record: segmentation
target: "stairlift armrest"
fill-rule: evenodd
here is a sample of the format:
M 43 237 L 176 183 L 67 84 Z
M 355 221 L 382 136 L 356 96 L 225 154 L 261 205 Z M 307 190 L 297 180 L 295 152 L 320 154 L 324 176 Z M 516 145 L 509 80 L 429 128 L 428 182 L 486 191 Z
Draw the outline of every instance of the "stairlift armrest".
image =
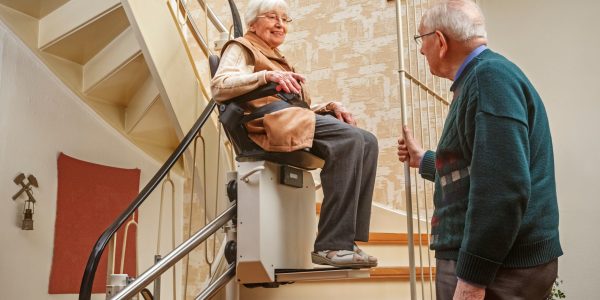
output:
M 257 99 L 269 96 L 276 96 L 281 99 L 287 102 L 291 101 L 299 97 L 297 94 L 288 93 L 277 91 L 278 83 L 271 82 L 267 84 L 260 87 L 259 88 L 247 93 L 230 99 L 222 102 L 222 104 L 226 104 L 235 103 L 239 104 L 251 101 Z

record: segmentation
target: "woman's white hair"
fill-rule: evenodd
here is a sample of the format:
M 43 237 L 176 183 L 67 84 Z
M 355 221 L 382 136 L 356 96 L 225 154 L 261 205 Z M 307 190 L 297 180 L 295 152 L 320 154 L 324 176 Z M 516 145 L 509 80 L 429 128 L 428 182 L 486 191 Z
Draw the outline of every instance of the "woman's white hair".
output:
M 465 41 L 477 37 L 487 38 L 485 26 L 485 19 L 481 10 L 478 5 L 471 0 L 445 0 L 433 4 L 431 8 L 426 11 L 422 17 L 421 24 L 425 30 L 429 31 L 438 30 L 458 41 Z
M 245 22 L 248 27 L 255 22 L 258 16 L 266 12 L 271 11 L 277 9 L 283 10 L 287 15 L 289 7 L 285 0 L 251 0 L 247 7 L 245 15 Z

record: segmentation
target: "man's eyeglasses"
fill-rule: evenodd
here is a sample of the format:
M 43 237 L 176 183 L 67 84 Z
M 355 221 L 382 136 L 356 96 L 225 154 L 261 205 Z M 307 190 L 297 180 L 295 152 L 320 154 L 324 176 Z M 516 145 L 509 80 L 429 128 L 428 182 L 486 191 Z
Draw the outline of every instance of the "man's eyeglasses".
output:
M 414 36 L 414 40 L 417 45 L 421 45 L 422 39 L 423 37 L 435 34 L 436 32 L 437 31 L 432 31 L 434 32 L 430 32 L 422 35 L 416 35 Z
M 271 22 L 274 23 L 280 22 L 284 24 L 287 24 L 292 22 L 292 20 L 290 17 L 286 16 L 280 16 L 276 14 L 272 13 L 268 13 L 261 15 L 257 16 L 257 18 L 265 18 Z

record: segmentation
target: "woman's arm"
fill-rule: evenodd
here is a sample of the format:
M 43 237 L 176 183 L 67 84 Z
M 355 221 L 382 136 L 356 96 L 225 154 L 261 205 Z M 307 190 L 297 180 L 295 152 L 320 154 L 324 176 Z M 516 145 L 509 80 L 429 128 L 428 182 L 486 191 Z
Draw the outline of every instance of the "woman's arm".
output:
M 220 60 L 219 67 L 215 75 L 211 81 L 211 90 L 214 100 L 218 102 L 236 97 L 251 91 L 267 83 L 265 76 L 267 71 L 254 72 L 254 66 L 251 54 L 241 46 L 235 43 L 231 43 L 224 52 Z
M 217 72 L 211 81 L 211 89 L 213 97 L 216 101 L 223 101 L 246 93 L 256 89 L 268 82 L 275 82 L 279 84 L 278 89 L 282 90 L 288 93 L 296 93 L 300 95 L 301 89 L 300 83 L 306 81 L 302 75 L 296 73 L 283 71 L 264 71 L 254 72 L 253 56 L 241 46 L 235 43 L 231 43 L 225 50 L 221 58 Z

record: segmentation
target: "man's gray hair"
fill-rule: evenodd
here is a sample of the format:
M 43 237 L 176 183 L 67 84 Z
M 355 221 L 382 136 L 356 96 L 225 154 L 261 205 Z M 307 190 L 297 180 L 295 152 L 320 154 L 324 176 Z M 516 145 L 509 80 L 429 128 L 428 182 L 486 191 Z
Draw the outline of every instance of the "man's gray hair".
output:
M 271 11 L 276 9 L 280 9 L 288 13 L 289 7 L 285 0 L 251 0 L 247 7 L 245 15 L 245 22 L 247 26 L 249 26 L 256 21 L 258 16 L 266 12 Z
M 445 0 L 433 4 L 431 8 L 426 11 L 422 17 L 421 24 L 425 30 L 430 31 L 438 30 L 452 38 L 459 41 L 465 41 L 477 37 L 487 38 L 485 26 L 485 19 L 481 10 L 477 4 L 470 0 Z

